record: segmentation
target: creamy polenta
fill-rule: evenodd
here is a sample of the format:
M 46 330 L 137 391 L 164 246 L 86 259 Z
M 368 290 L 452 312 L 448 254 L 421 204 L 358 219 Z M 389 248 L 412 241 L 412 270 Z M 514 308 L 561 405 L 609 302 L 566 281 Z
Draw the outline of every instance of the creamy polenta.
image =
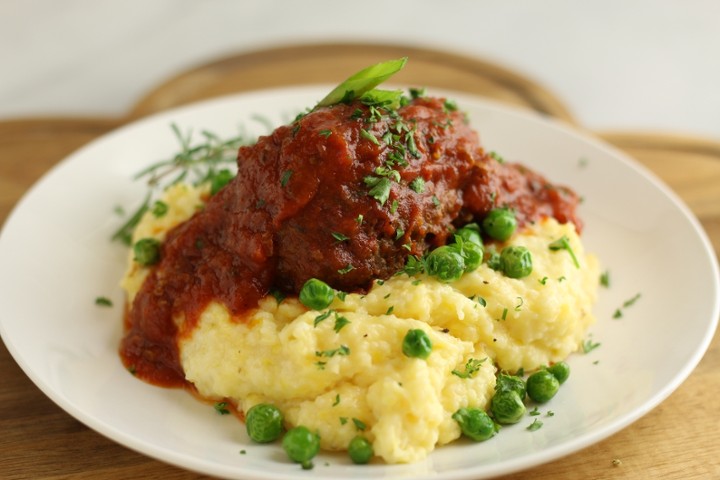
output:
M 523 229 L 505 243 L 527 247 L 533 255 L 533 273 L 521 279 L 512 279 L 484 264 L 455 282 L 444 283 L 425 275 L 409 276 L 403 273 L 383 282 L 378 280 L 367 294 L 346 294 L 321 311 L 309 310 L 293 297 L 278 302 L 272 295 L 263 299 L 257 308 L 234 319 L 222 304 L 212 302 L 202 313 L 196 326 L 179 334 L 180 361 L 187 379 L 204 398 L 233 401 L 242 412 L 259 403 L 274 403 L 283 413 L 288 427 L 302 425 L 319 433 L 322 449 L 343 451 L 360 429 L 372 443 L 375 454 L 390 463 L 411 462 L 424 458 L 435 446 L 449 443 L 462 435 L 459 426 L 450 416 L 462 406 L 485 408 L 494 393 L 496 370 L 531 370 L 562 360 L 577 350 L 594 318 L 591 311 L 595 299 L 599 270 L 595 257 L 586 254 L 573 225 L 548 219 Z M 162 240 L 169 229 L 189 218 L 203 203 L 208 191 L 178 184 L 166 191 L 161 201 L 169 207 L 161 217 L 148 211 L 134 232 L 134 240 L 151 237 Z M 422 329 L 432 340 L 432 352 L 426 360 L 406 357 L 402 352 L 403 336 L 411 329 Z M 123 284 L 131 305 L 149 270 L 131 259 Z M 579 265 L 566 250 L 551 250 L 547 245 L 565 235 Z M 468 374 L 468 364 L 478 367 Z

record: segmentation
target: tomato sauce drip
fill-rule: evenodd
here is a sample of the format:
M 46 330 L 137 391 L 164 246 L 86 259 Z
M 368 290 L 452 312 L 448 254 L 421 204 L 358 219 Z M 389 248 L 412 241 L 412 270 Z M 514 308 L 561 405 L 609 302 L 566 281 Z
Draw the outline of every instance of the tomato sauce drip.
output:
M 120 351 L 124 364 L 142 379 L 163 386 L 185 386 L 185 380 L 179 358 L 178 339 L 192 332 L 202 311 L 212 301 L 222 302 L 235 318 L 254 307 L 273 288 L 296 294 L 308 278 L 319 278 L 342 291 L 365 291 L 376 278 L 388 278 L 403 268 L 409 255 L 419 255 L 445 243 L 453 226 L 480 220 L 494 207 L 514 208 L 520 227 L 548 216 L 581 227 L 576 211 L 578 196 L 568 188 L 556 186 L 522 165 L 503 163 L 484 152 L 477 136 L 461 113 L 448 108 L 443 99 L 420 98 L 398 109 L 397 115 L 375 116 L 368 106 L 358 102 L 319 109 L 238 151 L 238 175 L 189 220 L 169 232 L 162 246 L 160 263 L 151 270 L 129 310 Z M 387 189 L 372 190 L 373 185 L 383 182 Z

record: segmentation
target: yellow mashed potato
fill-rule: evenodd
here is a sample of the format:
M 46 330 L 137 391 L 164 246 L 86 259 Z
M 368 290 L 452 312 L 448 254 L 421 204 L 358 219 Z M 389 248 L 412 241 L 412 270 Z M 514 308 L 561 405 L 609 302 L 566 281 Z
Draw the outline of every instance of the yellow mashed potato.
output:
M 533 272 L 523 279 L 512 279 L 484 265 L 453 283 L 443 283 L 425 275 L 410 277 L 404 274 L 376 284 L 366 295 L 348 294 L 343 300 L 336 298 L 324 320 L 320 311 L 310 311 L 295 299 L 286 299 L 279 304 L 272 296 L 261 300 L 259 307 L 237 322 L 222 304 L 213 303 L 204 311 L 196 328 L 179 343 L 181 363 L 188 379 L 201 395 L 210 399 L 231 399 L 243 412 L 261 401 L 274 404 L 283 412 L 288 426 L 304 425 L 320 434 L 322 449 L 343 451 L 361 427 L 377 455 L 390 463 L 421 461 L 436 446 L 456 440 L 462 432 L 451 416 L 459 407 L 486 407 L 494 391 L 496 370 L 531 370 L 566 358 L 577 349 L 594 318 L 591 311 L 595 299 L 599 270 L 596 259 L 585 252 L 573 226 L 548 219 L 513 236 L 507 244 L 524 245 L 533 253 Z M 162 200 L 170 207 L 162 218 L 147 213 L 135 231 L 135 239 L 150 237 L 162 239 L 168 229 L 189 218 L 202 203 L 207 192 L 182 184 L 168 190 Z M 434 346 L 427 360 L 403 356 L 402 340 L 409 329 L 424 329 Z M 131 260 L 123 285 L 131 302 L 148 272 Z M 551 251 L 548 244 L 566 235 L 581 267 L 577 268 L 567 250 Z M 469 359 L 482 361 L 478 371 L 465 379 L 461 376 Z

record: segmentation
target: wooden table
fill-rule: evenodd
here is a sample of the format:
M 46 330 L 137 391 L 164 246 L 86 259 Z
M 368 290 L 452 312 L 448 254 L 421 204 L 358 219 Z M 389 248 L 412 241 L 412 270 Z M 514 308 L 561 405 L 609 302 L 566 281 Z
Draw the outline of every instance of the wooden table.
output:
M 444 52 L 398 46 L 364 45 L 308 45 L 275 49 L 232 57 L 204 65 L 166 82 L 142 99 L 124 119 L 50 118 L 0 122 L 0 225 L 23 193 L 54 164 L 85 143 L 122 124 L 158 110 L 220 94 L 288 84 L 341 81 L 343 74 L 380 60 L 409 55 L 413 64 L 398 75 L 397 83 L 449 88 L 483 95 L 550 115 L 576 125 L 571 115 L 555 97 L 530 80 L 492 64 Z M 705 356 L 691 376 L 666 401 L 629 427 L 602 442 L 567 457 L 502 479 L 703 479 L 720 478 L 720 343 L 717 334 Z M 199 479 L 207 477 L 170 466 L 127 449 L 90 430 L 51 402 L 23 373 L 2 344 L 0 348 L 0 479 L 130 478 Z M 716 253 L 720 251 L 720 143 L 682 136 L 620 132 L 594 132 L 629 153 L 660 176 L 687 203 L 706 229 Z

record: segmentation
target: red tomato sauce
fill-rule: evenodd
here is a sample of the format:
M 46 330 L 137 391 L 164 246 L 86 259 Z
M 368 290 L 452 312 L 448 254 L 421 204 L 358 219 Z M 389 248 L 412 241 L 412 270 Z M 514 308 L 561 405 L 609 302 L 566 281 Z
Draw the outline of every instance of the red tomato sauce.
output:
M 185 380 L 179 357 L 177 338 L 192 331 L 200 314 L 212 300 L 224 304 L 236 319 L 255 306 L 273 288 L 295 295 L 308 278 L 319 278 L 342 292 L 366 291 L 374 279 L 386 279 L 402 269 L 410 255 L 420 255 L 445 243 L 453 227 L 482 219 L 493 207 L 512 207 L 520 227 L 548 216 L 582 227 L 576 212 L 579 197 L 568 188 L 552 185 L 540 175 L 520 165 L 501 162 L 485 152 L 463 115 L 441 99 L 420 97 L 392 114 L 357 102 L 318 109 L 258 140 L 254 146 L 239 148 L 237 176 L 188 221 L 170 231 L 162 246 L 159 264 L 153 267 L 127 314 L 120 351 L 123 363 L 141 379 L 163 386 L 184 386 Z

